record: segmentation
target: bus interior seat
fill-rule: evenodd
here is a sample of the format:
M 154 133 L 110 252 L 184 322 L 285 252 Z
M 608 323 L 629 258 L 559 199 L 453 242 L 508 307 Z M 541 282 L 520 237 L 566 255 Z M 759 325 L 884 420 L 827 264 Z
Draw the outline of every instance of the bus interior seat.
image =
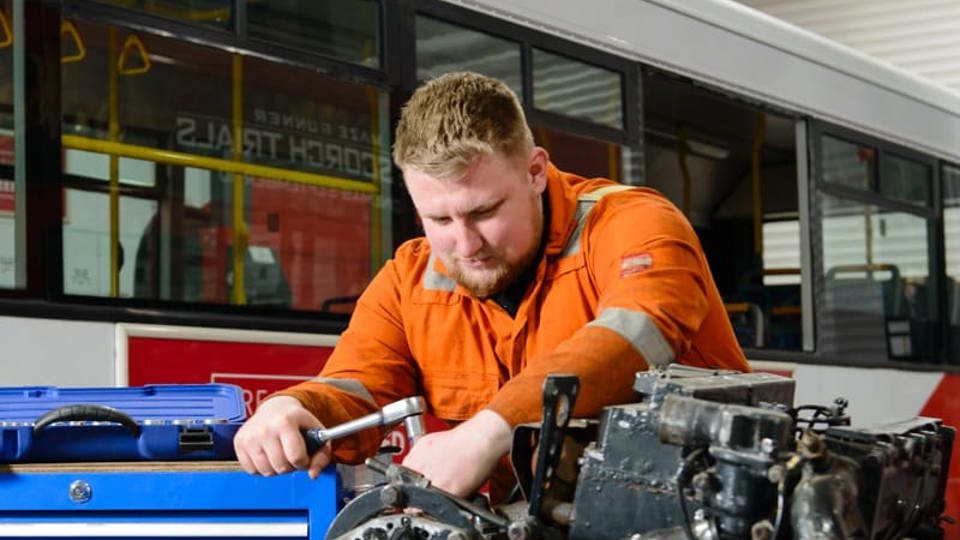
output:
M 760 348 L 764 347 L 766 334 L 765 330 L 766 316 L 758 304 L 750 302 L 725 302 L 724 306 L 733 327 L 736 338 L 741 347 L 753 347 Z
M 767 285 L 753 283 L 740 287 L 730 301 L 732 304 L 745 303 L 758 306 L 763 315 L 764 334 L 761 345 L 766 348 L 790 350 L 798 350 L 802 348 L 802 324 L 800 316 L 801 288 L 800 284 L 785 284 Z M 735 333 L 745 335 L 740 341 L 741 346 L 748 347 L 761 346 L 751 333 L 756 325 L 751 321 L 738 320 L 732 317 Z
M 912 358 L 914 353 L 911 324 L 908 305 L 899 269 L 893 264 L 863 264 L 859 265 L 840 265 L 829 269 L 825 274 L 823 311 L 820 316 L 821 347 L 824 353 L 859 361 L 873 361 L 891 358 Z

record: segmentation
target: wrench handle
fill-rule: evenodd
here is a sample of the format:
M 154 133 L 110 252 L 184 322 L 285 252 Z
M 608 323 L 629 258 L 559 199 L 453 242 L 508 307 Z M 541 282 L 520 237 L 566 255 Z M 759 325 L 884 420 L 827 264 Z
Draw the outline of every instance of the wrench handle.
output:
M 324 429 L 320 428 L 301 430 L 301 432 L 305 440 L 307 455 L 312 456 L 322 449 L 328 440 Z

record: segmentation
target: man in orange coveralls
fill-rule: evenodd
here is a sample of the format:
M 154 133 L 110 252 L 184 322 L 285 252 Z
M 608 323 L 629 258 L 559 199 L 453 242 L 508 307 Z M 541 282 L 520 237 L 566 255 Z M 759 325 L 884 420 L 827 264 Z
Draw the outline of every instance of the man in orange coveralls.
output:
M 429 412 L 456 427 L 420 438 L 403 463 L 427 476 L 437 487 L 465 496 L 482 484 L 509 449 L 513 425 L 540 419 L 542 381 L 549 372 L 576 373 L 582 383 L 574 414 L 596 416 L 603 406 L 632 401 L 634 372 L 671 363 L 750 370 L 738 345 L 695 232 L 678 209 L 652 189 L 626 187 L 606 179 L 586 179 L 555 169 L 544 149 L 535 146 L 518 99 L 503 82 L 472 73 L 453 73 L 434 79 L 419 89 L 405 106 L 397 130 L 393 154 L 423 224 L 425 237 L 403 243 L 361 296 L 348 327 L 318 379 L 291 387 L 262 403 L 234 438 L 238 459 L 248 472 L 269 475 L 307 468 L 314 477 L 331 460 L 353 463 L 376 453 L 383 434 L 374 429 L 329 445 L 310 459 L 299 430 L 336 425 L 371 412 L 392 401 L 415 395 L 425 396 Z

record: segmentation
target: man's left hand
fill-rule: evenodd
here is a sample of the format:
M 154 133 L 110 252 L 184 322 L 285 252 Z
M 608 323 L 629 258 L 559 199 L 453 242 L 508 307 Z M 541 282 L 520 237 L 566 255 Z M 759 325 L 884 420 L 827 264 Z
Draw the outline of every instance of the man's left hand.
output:
M 450 430 L 425 435 L 416 443 L 403 461 L 403 465 L 424 474 L 432 484 L 457 496 L 464 497 L 471 495 L 488 479 L 501 457 L 509 451 L 513 432 L 508 423 L 498 414 L 489 410 L 482 410 L 473 417 Z

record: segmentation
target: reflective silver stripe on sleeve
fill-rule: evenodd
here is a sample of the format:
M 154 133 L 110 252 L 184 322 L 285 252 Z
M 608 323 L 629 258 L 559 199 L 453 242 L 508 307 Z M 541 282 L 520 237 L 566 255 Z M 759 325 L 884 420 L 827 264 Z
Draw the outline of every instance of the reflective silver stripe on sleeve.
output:
M 595 320 L 590 322 L 587 326 L 599 326 L 614 331 L 630 343 L 640 353 L 651 367 L 659 367 L 667 365 L 674 361 L 675 354 L 650 316 L 644 312 L 615 307 L 604 309 Z
M 426 290 L 436 290 L 452 292 L 456 289 L 456 282 L 452 279 L 436 271 L 434 268 L 436 260 L 435 256 L 431 253 L 427 264 L 427 268 L 423 280 L 423 288 Z
M 339 378 L 315 377 L 311 381 L 327 384 L 347 393 L 357 396 L 370 402 L 376 403 L 372 395 L 361 382 L 355 379 Z
M 575 217 L 577 224 L 560 257 L 565 257 L 574 255 L 579 252 L 582 233 L 588 215 L 598 201 L 607 194 L 628 190 L 633 188 L 633 186 L 621 185 L 613 185 L 597 189 L 593 191 L 578 196 L 578 203 Z

